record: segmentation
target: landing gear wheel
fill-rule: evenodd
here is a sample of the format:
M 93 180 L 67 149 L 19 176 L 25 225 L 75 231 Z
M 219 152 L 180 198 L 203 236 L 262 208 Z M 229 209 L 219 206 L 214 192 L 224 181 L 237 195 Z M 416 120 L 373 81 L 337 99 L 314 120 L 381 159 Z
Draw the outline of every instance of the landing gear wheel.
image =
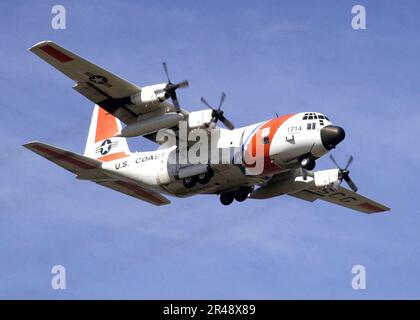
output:
M 185 188 L 189 189 L 193 187 L 194 187 L 198 180 L 198 177 L 196 176 L 190 176 L 192 177 L 187 177 L 183 179 L 183 184 Z
M 213 175 L 213 171 L 211 169 L 205 173 L 198 175 L 198 182 L 203 185 L 207 184 L 209 182 Z
M 234 198 L 234 194 L 232 193 L 225 193 L 220 195 L 220 202 L 224 205 L 229 205 L 233 202 Z
M 315 168 L 316 164 L 316 162 L 314 158 L 305 158 L 301 160 L 301 166 L 305 169 L 309 170 L 313 170 Z
M 249 193 L 245 190 L 239 190 L 239 191 L 235 193 L 234 197 L 236 201 L 241 202 L 245 201 L 247 198 Z

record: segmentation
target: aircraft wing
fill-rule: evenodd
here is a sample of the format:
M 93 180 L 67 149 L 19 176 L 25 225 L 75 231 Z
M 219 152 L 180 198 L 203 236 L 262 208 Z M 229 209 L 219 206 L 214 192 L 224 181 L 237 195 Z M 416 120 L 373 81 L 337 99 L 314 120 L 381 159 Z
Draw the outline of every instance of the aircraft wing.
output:
M 144 186 L 141 186 L 133 182 L 116 179 L 106 174 L 106 173 L 102 168 L 102 164 L 100 161 L 75 153 L 40 142 L 30 142 L 23 145 L 23 146 L 69 171 L 77 175 L 77 179 L 89 180 L 106 187 L 155 205 L 163 205 L 168 204 L 171 202 L 159 193 Z
M 170 204 L 170 201 L 159 193 L 145 188 L 138 185 L 134 183 L 120 180 L 115 180 L 111 181 L 97 181 L 96 183 L 103 186 L 125 194 L 147 202 L 148 202 L 157 206 L 163 205 Z
M 73 89 L 83 95 L 91 101 L 99 105 L 108 112 L 112 114 L 126 124 L 134 122 L 144 114 L 154 111 L 170 112 L 174 110 L 174 106 L 166 101 L 159 104 L 152 109 L 131 104 L 131 95 L 139 92 L 141 87 L 119 77 L 79 56 L 65 49 L 51 41 L 43 41 L 32 46 L 29 50 L 48 63 L 63 73 L 75 82 Z M 184 109 L 183 113 L 188 114 Z
M 288 194 L 291 196 L 308 201 L 313 202 L 318 199 L 355 210 L 361 212 L 368 214 L 389 211 L 390 208 L 376 202 L 352 191 L 340 186 L 337 191 L 330 189 L 317 188 L 313 185 L 303 190 L 296 193 Z

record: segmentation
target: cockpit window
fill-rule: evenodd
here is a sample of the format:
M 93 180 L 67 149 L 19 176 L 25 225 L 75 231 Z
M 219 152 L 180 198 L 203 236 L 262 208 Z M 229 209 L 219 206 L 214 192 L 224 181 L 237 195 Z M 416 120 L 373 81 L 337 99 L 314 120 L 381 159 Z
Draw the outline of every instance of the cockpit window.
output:
M 303 120 L 312 120 L 317 119 L 322 120 L 326 119 L 325 120 L 329 121 L 329 118 L 326 116 L 321 114 L 311 113 L 305 113 L 302 119 Z

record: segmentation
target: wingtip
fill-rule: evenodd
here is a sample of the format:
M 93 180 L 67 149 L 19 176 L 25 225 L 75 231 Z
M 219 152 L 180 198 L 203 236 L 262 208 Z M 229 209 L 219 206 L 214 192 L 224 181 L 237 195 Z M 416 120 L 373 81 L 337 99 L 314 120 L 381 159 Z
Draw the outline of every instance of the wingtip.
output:
M 26 148 L 30 148 L 31 146 L 41 144 L 41 142 L 37 141 L 30 141 L 21 145 Z
M 42 45 L 48 44 L 49 43 L 53 43 L 53 41 L 49 40 L 43 40 L 45 41 L 41 41 L 35 44 L 29 48 L 28 47 L 28 51 L 32 51 L 37 48 L 41 46 Z

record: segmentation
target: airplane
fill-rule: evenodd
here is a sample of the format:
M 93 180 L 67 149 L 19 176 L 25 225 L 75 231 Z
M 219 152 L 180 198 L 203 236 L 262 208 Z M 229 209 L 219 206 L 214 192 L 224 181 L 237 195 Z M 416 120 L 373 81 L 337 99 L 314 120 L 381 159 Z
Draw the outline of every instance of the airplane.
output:
M 23 146 L 76 175 L 77 179 L 90 181 L 157 206 L 169 204 L 168 196 L 183 198 L 199 194 L 218 195 L 223 205 L 231 205 L 234 201 L 242 202 L 248 199 L 266 199 L 286 195 L 311 202 L 321 200 L 368 214 L 389 211 L 388 207 L 358 194 L 356 185 L 349 176 L 352 156 L 343 168 L 330 156 L 337 168 L 326 170 L 313 171 L 317 160 L 330 152 L 346 137 L 344 129 L 333 124 L 327 116 L 319 112 L 303 112 L 285 115 L 237 129 L 226 117 L 221 107 L 225 98 L 224 92 L 217 108 L 213 107 L 202 97 L 201 101 L 209 108 L 191 112 L 181 108 L 176 91 L 189 85 L 187 80 L 176 83 L 170 81 L 167 64 L 163 63 L 167 82 L 141 87 L 117 76 L 51 41 L 42 41 L 32 46 L 29 50 L 74 81 L 73 89 L 94 103 L 94 107 L 86 144 L 83 155 L 37 141 L 29 142 Z M 131 152 L 128 147 L 127 138 L 140 136 L 157 143 L 157 149 L 151 151 Z M 208 148 L 203 161 L 191 161 L 187 156 L 204 147 Z M 189 135 L 196 132 L 212 141 L 198 142 L 189 140 Z M 221 161 L 213 161 L 208 154 L 225 155 Z M 343 181 L 347 183 L 348 189 L 341 185 Z M 160 133 L 167 135 L 163 140 Z M 220 121 L 225 128 L 218 126 Z

